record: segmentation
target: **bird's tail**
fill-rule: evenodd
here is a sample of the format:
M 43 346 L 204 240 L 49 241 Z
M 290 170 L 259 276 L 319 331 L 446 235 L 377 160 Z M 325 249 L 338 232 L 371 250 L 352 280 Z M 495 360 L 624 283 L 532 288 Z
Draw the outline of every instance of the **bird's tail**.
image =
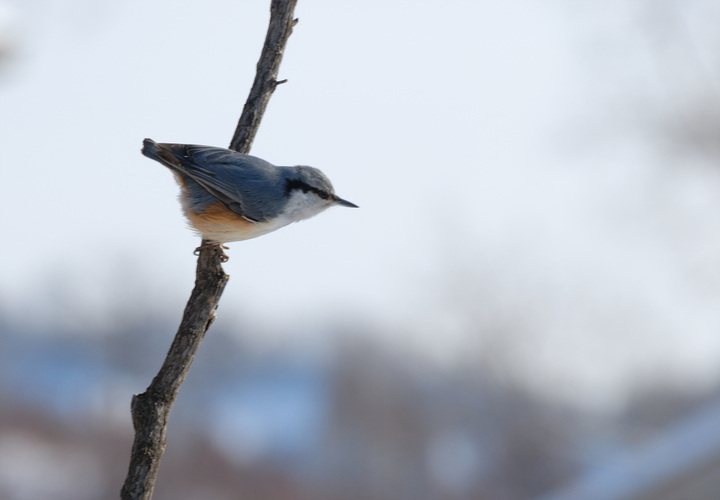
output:
M 184 170 L 182 159 L 185 153 L 181 150 L 186 146 L 178 144 L 173 144 L 157 143 L 151 139 L 145 138 L 143 142 L 142 154 L 149 158 L 159 162 L 171 169 L 182 172 Z
M 154 160 L 159 161 L 158 153 L 159 149 L 157 143 L 151 139 L 147 138 L 143 140 L 143 147 L 141 151 L 143 155 Z

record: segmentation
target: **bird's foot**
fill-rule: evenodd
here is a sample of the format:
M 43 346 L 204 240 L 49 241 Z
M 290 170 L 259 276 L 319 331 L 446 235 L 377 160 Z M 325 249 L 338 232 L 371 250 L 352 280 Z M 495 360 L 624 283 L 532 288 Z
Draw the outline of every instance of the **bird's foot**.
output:
M 220 243 L 217 243 L 204 241 L 201 245 L 194 250 L 194 255 L 198 256 L 203 249 L 210 248 L 217 248 L 220 253 L 220 261 L 223 263 L 227 262 L 230 258 L 223 252 L 230 248 Z

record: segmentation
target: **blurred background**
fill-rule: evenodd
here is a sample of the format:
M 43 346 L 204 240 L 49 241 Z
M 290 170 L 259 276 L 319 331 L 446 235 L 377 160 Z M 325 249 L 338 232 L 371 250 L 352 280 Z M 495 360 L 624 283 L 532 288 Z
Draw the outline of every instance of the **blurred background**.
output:
M 271 100 L 252 153 L 279 165 L 310 164 L 329 174 L 339 195 L 361 206 L 359 210 L 336 209 L 256 240 L 231 244 L 225 269 L 231 277 L 218 312 L 172 413 L 167 446 L 154 499 L 267 499 L 710 500 L 720 493 L 720 29 L 720 3 L 707 0 L 515 1 L 301 1 L 279 78 L 288 78 Z M 251 84 L 269 16 L 269 2 L 137 0 L 0 0 L 0 329 L 0 499 L 116 499 L 127 469 L 132 437 L 129 407 L 132 394 L 143 391 L 160 366 L 193 284 L 197 238 L 185 227 L 171 174 L 138 153 L 143 139 L 227 146 Z

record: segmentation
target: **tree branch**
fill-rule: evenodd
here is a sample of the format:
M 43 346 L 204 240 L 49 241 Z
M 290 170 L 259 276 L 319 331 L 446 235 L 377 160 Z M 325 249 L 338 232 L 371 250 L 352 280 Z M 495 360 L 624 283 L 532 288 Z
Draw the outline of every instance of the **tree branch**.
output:
M 215 311 L 228 279 L 221 266 L 223 254 L 219 246 L 203 245 L 200 251 L 197 264 L 195 287 L 186 306 L 180 326 L 161 368 L 145 392 L 132 397 L 131 412 L 135 434 L 127 477 L 121 491 L 121 500 L 151 500 L 162 455 L 165 449 L 167 426 L 170 411 L 208 328 L 215 318 Z M 246 154 L 250 149 L 269 99 L 278 84 L 276 80 L 286 43 L 297 20 L 293 20 L 293 13 L 297 0 L 272 0 L 270 22 L 264 46 L 257 67 L 256 76 L 229 148 Z
M 271 19 L 262 52 L 256 68 L 256 76 L 230 145 L 230 149 L 243 153 L 248 153 L 269 100 L 277 85 L 287 81 L 277 82 L 277 78 L 280 65 L 286 44 L 298 20 L 292 17 L 297 0 L 273 0 L 271 6 Z

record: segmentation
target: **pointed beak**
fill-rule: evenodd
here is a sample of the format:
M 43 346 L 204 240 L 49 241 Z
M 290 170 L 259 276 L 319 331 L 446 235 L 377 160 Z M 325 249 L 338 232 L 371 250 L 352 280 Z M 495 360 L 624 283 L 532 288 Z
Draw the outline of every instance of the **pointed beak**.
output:
M 335 202 L 336 205 L 345 206 L 343 207 L 359 208 L 358 206 L 350 202 L 338 197 L 336 197 Z

